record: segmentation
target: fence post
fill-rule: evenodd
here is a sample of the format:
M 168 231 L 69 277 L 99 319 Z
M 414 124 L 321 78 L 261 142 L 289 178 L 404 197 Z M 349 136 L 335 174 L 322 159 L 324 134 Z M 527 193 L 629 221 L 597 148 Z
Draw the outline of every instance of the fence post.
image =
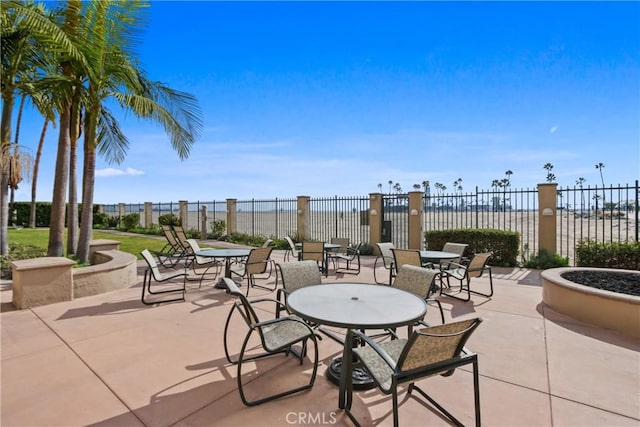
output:
M 374 248 L 376 244 L 382 242 L 383 199 L 382 193 L 370 193 L 369 198 L 369 209 L 368 213 L 369 217 L 369 242 Z
M 232 198 L 226 200 L 227 205 L 226 218 L 226 234 L 229 235 L 237 231 L 237 199 L 230 199 Z
M 304 239 L 308 239 L 310 235 L 309 225 L 310 211 L 310 196 L 297 196 L 297 237 L 300 237 Z
M 122 218 L 125 214 L 125 207 L 126 207 L 125 203 L 119 203 L 118 206 L 118 216 L 119 216 L 118 220 L 118 224 L 121 225 L 122 223 Z
M 179 215 L 180 223 L 182 226 L 185 231 L 189 228 L 188 219 L 188 201 L 181 200 L 183 201 L 179 201 Z
M 538 236 L 539 248 L 545 250 L 552 255 L 556 253 L 557 249 L 557 187 L 557 183 L 546 183 L 542 184 L 538 184 L 538 211 L 539 225 Z
M 144 202 L 144 224 L 146 228 L 150 228 L 152 225 L 152 203 L 150 202 Z
M 423 233 L 423 220 L 424 214 L 422 206 L 422 191 L 411 191 L 407 194 L 409 195 L 408 210 L 408 249 L 413 249 L 422 250 L 424 238 Z
M 207 239 L 207 207 L 208 206 L 204 205 L 201 208 L 201 221 L 200 225 L 201 231 L 201 239 Z

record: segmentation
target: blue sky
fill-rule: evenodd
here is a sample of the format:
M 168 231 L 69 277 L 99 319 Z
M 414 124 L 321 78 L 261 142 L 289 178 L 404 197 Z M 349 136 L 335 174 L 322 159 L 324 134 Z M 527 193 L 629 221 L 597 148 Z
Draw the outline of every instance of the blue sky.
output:
M 605 185 L 633 183 L 640 175 L 640 2 L 265 2 L 153 1 L 148 12 L 149 22 L 137 53 L 150 78 L 197 96 L 203 110 L 205 128 L 187 160 L 180 161 L 160 127 L 123 116 L 121 124 L 132 144 L 125 162 L 115 166 L 98 160 L 95 203 L 194 201 L 307 196 L 358 195 L 389 189 L 389 179 L 406 191 L 425 180 L 442 183 L 451 191 L 454 181 L 462 177 L 462 190 L 487 189 L 509 169 L 513 188 L 529 188 L 546 181 L 545 163 L 553 163 L 557 184 L 573 186 L 579 177 L 585 177 L 587 185 L 601 185 L 596 163 L 603 162 Z M 49 130 L 39 178 L 37 200 L 51 200 L 58 128 Z M 35 149 L 43 120 L 28 113 L 19 140 Z M 23 183 L 15 199 L 30 200 L 30 185 Z

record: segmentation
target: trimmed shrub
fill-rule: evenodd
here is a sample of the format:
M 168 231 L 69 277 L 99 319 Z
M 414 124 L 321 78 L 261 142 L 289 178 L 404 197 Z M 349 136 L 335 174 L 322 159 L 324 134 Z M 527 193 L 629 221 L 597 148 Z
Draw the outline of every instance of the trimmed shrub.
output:
M 569 265 L 569 261 L 568 257 L 562 257 L 557 253 L 552 255 L 544 249 L 540 249 L 537 255 L 532 257 L 524 262 L 524 267 L 532 269 L 545 269 L 561 267 L 565 267 Z
M 140 226 L 140 217 L 139 213 L 131 213 L 126 215 L 125 215 L 121 218 L 121 222 L 122 228 L 126 231 L 132 230 Z
M 627 242 L 619 243 L 617 242 L 603 243 L 591 240 L 582 240 L 576 246 L 576 265 L 580 267 L 589 267 L 612 268 L 635 270 L 640 270 L 640 242 Z
M 468 246 L 464 256 L 470 257 L 475 253 L 490 252 L 494 253 L 489 263 L 494 266 L 511 267 L 518 265 L 517 259 L 520 237 L 517 232 L 494 229 L 452 229 L 448 230 L 438 230 L 428 231 L 424 233 L 425 241 L 425 247 L 431 250 L 442 250 L 446 242 L 466 243 Z
M 180 220 L 177 216 L 172 213 L 170 213 L 166 214 L 160 215 L 158 221 L 160 225 L 168 225 L 172 226 L 177 225 L 181 225 Z

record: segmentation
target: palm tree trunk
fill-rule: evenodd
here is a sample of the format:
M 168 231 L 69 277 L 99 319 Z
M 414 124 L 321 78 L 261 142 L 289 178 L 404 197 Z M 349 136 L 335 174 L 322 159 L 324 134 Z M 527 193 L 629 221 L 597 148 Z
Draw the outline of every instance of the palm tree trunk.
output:
M 69 172 L 68 168 L 70 143 L 70 121 L 71 111 L 70 104 L 61 109 L 60 121 L 60 125 L 53 191 L 51 213 L 50 229 L 47 255 L 56 257 L 63 256 L 64 246 L 65 205 L 65 199 Z
M 45 118 L 44 124 L 43 125 L 39 142 L 35 159 L 33 174 L 31 194 L 31 201 L 29 223 L 29 228 L 36 228 L 36 206 L 37 182 L 40 159 L 41 159 L 43 145 L 47 131 L 48 124 L 49 120 Z
M 75 255 L 77 251 L 78 235 L 78 221 L 77 186 L 77 144 L 80 132 L 80 102 L 78 94 L 76 92 L 72 106 L 72 112 L 70 128 L 70 146 L 69 169 L 69 184 L 67 214 L 67 255 Z
M 10 145 L 11 139 L 11 119 L 14 103 L 13 91 L 6 91 L 2 97 L 4 102 L 3 104 L 0 129 L 0 224 L 0 255 L 4 255 L 8 254 L 8 199 L 9 177 Z
M 20 100 L 20 101 L 16 123 L 15 137 L 14 144 L 14 151 L 13 156 L 17 156 L 18 154 L 19 134 L 25 101 L 26 96 L 23 95 Z M 8 212 L 10 213 L 14 212 L 15 189 L 17 189 L 17 186 L 10 185 L 10 198 L 8 208 Z M 10 219 L 12 222 L 16 219 L 12 217 Z

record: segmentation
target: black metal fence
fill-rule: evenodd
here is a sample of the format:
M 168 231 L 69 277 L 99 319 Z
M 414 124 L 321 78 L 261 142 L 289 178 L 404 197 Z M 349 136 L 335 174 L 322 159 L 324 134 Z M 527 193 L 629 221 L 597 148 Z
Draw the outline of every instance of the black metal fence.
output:
M 488 190 L 476 189 L 473 193 L 423 194 L 424 231 L 457 228 L 488 228 L 515 231 L 521 235 L 520 253 L 525 257 L 538 252 L 538 190 L 501 188 Z M 640 188 L 637 180 L 634 185 L 623 185 L 604 187 L 586 187 L 582 186 L 558 188 L 557 207 L 558 211 L 557 246 L 559 254 L 573 261 L 575 245 L 581 240 L 590 239 L 602 242 L 638 241 Z M 327 241 L 334 237 L 347 237 L 352 241 L 369 242 L 369 196 L 342 197 L 334 196 L 323 198 L 310 198 L 308 224 L 310 238 Z M 297 199 L 250 200 L 236 201 L 237 232 L 268 237 L 296 236 L 297 232 Z M 390 241 L 399 247 L 408 247 L 409 194 L 385 194 L 383 198 L 383 241 Z M 193 202 L 188 204 L 187 228 L 199 229 L 202 205 L 207 207 L 207 224 L 217 220 L 226 220 L 227 201 L 213 201 L 209 202 Z M 171 213 L 179 216 L 179 202 L 152 203 L 152 222 L 156 223 L 160 215 Z M 124 213 L 144 213 L 144 204 L 126 204 Z M 118 216 L 118 205 L 104 205 L 104 213 Z

